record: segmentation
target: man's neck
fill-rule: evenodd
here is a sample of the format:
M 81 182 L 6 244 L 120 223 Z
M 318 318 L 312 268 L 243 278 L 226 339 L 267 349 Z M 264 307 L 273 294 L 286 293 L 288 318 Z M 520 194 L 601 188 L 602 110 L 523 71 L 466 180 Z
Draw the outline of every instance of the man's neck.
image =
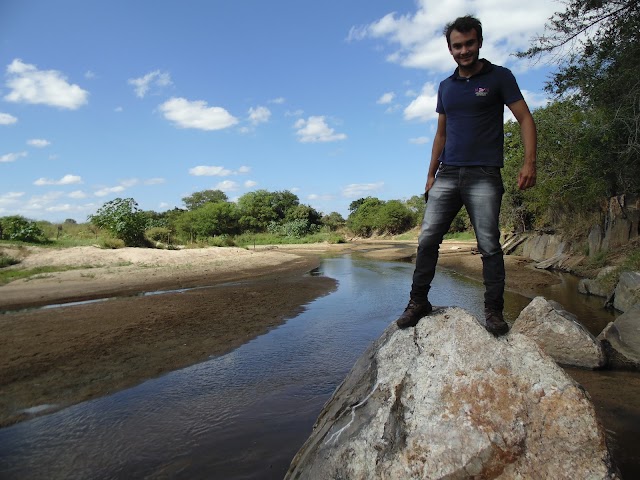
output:
M 469 78 L 478 73 L 482 70 L 483 66 L 483 62 L 479 59 L 476 63 L 473 64 L 471 68 L 467 69 L 467 68 L 463 69 L 463 68 L 459 66 L 458 69 L 458 75 L 461 77 L 465 78 Z

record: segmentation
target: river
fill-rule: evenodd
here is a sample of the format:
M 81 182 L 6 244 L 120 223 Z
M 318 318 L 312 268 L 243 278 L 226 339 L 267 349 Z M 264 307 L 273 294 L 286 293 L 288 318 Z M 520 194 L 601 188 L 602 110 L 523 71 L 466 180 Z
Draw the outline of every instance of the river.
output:
M 321 408 L 367 346 L 393 321 L 406 305 L 413 265 L 409 263 L 373 261 L 346 256 L 324 259 L 316 274 L 338 279 L 338 290 L 309 304 L 303 313 L 226 355 L 141 383 L 141 385 L 0 430 L 0 477 L 4 479 L 168 478 L 185 479 L 282 479 L 293 456 L 306 439 Z M 591 393 L 606 428 L 614 456 L 626 478 L 639 478 L 640 375 L 635 373 L 571 371 Z M 438 270 L 430 296 L 433 305 L 459 305 L 477 316 L 482 314 L 483 285 L 453 272 Z M 573 277 L 565 276 L 563 284 L 540 292 L 579 316 L 580 320 L 596 335 L 613 317 L 601 308 L 601 301 L 576 294 Z M 512 322 L 530 299 L 508 291 L 505 297 L 505 316 Z M 622 400 L 610 402 L 616 388 L 625 392 Z

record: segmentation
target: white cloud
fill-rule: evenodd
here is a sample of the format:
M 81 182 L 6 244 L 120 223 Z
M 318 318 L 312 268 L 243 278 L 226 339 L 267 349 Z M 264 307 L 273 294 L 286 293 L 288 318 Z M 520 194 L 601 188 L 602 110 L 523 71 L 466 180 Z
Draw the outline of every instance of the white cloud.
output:
M 252 180 L 248 180 L 244 182 L 244 187 L 246 188 L 250 188 L 254 187 L 259 184 L 258 183 Z
M 283 97 L 279 97 L 271 100 L 269 100 L 269 103 L 278 104 L 284 104 L 286 101 L 287 100 Z
M 238 188 L 238 184 L 235 182 L 230 180 L 226 180 L 217 184 L 214 188 L 215 189 L 220 190 L 224 192 L 236 191 Z
M 67 79 L 61 72 L 54 70 L 38 70 L 35 65 L 25 64 L 19 59 L 15 59 L 7 68 L 7 79 L 6 86 L 12 90 L 3 98 L 7 101 L 17 103 L 41 104 L 74 110 L 87 103 L 89 93 L 77 85 L 68 83 Z
M 84 77 L 87 79 L 92 79 L 96 78 L 96 74 L 93 72 L 89 70 L 86 73 L 85 71 Z
M 343 197 L 350 198 L 360 198 L 369 195 L 374 192 L 380 191 L 384 187 L 384 182 L 376 182 L 378 183 L 358 184 L 351 184 L 346 186 L 342 191 Z
M 248 112 L 249 114 L 249 118 L 250 122 L 254 125 L 259 125 L 257 124 L 268 122 L 271 115 L 271 111 L 267 108 L 262 106 L 259 106 L 255 108 L 251 107 Z
M 228 169 L 222 166 L 206 166 L 197 166 L 189 169 L 189 174 L 195 176 L 218 176 L 222 177 L 232 175 L 239 175 L 246 174 L 251 172 L 251 168 L 247 166 L 242 166 L 236 171 Z
M 329 201 L 334 199 L 335 198 L 333 195 L 327 194 L 309 194 L 307 197 L 308 200 L 313 201 L 319 200 L 320 201 Z
M 40 186 L 49 185 L 64 185 L 79 184 L 83 183 L 81 177 L 76 175 L 66 174 L 61 179 L 57 180 L 42 178 L 39 179 L 34 182 L 34 185 Z
M 9 114 L 0 112 L 0 125 L 8 125 L 15 124 L 18 120 L 17 118 Z
M 357 41 L 369 38 L 386 40 L 393 50 L 387 56 L 387 60 L 407 67 L 428 69 L 437 72 L 453 71 L 455 65 L 448 51 L 446 41 L 442 32 L 445 25 L 457 17 L 471 12 L 482 21 L 484 41 L 482 55 L 498 64 L 517 61 L 510 55 L 515 51 L 528 48 L 532 37 L 543 32 L 546 21 L 559 8 L 556 0 L 540 0 L 536 2 L 522 2 L 518 0 L 488 0 L 484 1 L 470 0 L 452 0 L 445 2 L 435 2 L 428 0 L 418 0 L 416 13 L 399 14 L 392 12 L 370 24 L 362 26 L 355 26 L 350 29 L 347 40 Z M 505 12 L 508 12 L 509 21 L 505 23 Z
M 125 190 L 125 187 L 121 185 L 113 187 L 105 187 L 98 190 L 94 192 L 94 195 L 100 197 L 105 196 L 112 193 L 120 193 Z
M 381 105 L 389 104 L 393 101 L 395 97 L 395 93 L 393 92 L 387 92 L 382 95 L 376 102 L 378 104 L 383 104 Z
M 286 117 L 299 117 L 303 115 L 305 110 L 299 109 L 292 111 L 286 111 L 285 114 Z
M 118 113 L 123 112 L 124 110 L 122 106 L 119 106 L 115 108 L 114 111 Z
M 60 157 L 59 156 L 58 154 L 53 154 L 48 157 L 50 161 L 51 160 L 56 160 Z
M 28 155 L 27 152 L 22 151 L 24 152 L 17 152 L 0 155 L 0 163 L 5 163 L 12 162 L 20 158 L 24 158 Z
M 238 123 L 238 120 L 223 108 L 219 107 L 208 107 L 206 101 L 190 101 L 186 99 L 173 97 L 159 106 L 159 108 L 165 118 L 173 122 L 177 126 L 181 128 L 194 128 L 208 131 L 222 129 L 230 127 Z
M 133 85 L 136 96 L 142 99 L 147 94 L 152 86 L 161 87 L 172 85 L 170 74 L 166 72 L 161 72 L 160 70 L 156 70 L 141 77 L 128 80 L 128 84 Z
M 230 176 L 233 172 L 221 166 L 197 166 L 189 169 L 189 174 L 196 176 Z
M 346 134 L 340 133 L 335 133 L 334 129 L 330 128 L 327 124 L 324 116 L 311 116 L 306 120 L 300 119 L 293 125 L 297 130 L 296 134 L 298 135 L 300 142 L 305 143 L 328 142 L 343 140 L 347 138 Z
M 88 195 L 84 192 L 80 190 L 78 190 L 76 191 L 70 192 L 67 196 L 74 199 L 82 199 L 87 198 Z
M 157 178 L 151 178 L 144 181 L 144 185 L 157 185 L 166 183 L 166 180 L 163 178 L 155 177 Z
M 23 192 L 8 192 L 4 194 L 0 194 L 0 207 L 12 205 L 16 204 L 20 198 L 26 194 Z
M 120 185 L 126 188 L 128 188 L 137 185 L 139 182 L 139 180 L 135 178 L 130 178 L 132 179 L 126 179 L 119 181 Z
M 422 91 L 419 96 L 412 101 L 404 110 L 404 118 L 407 120 L 412 120 L 417 119 L 421 121 L 425 121 L 437 119 L 438 115 L 436 111 L 437 99 L 437 90 L 435 84 L 428 82 L 423 87 Z
M 426 144 L 429 143 L 430 139 L 428 137 L 420 136 L 422 137 L 418 137 L 409 139 L 409 142 L 413 144 L 420 145 Z
M 43 148 L 48 146 L 52 144 L 48 140 L 42 139 L 31 139 L 27 141 L 28 146 L 29 145 L 38 148 Z

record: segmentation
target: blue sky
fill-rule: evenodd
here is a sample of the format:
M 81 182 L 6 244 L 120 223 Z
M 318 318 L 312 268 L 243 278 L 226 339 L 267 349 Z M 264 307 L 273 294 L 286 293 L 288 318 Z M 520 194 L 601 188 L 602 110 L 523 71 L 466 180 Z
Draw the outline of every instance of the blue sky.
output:
M 411 1 L 407 0 L 271 0 L 189 0 L 0 0 L 0 216 L 19 214 L 32 219 L 59 222 L 70 217 L 82 223 L 104 203 L 117 197 L 133 197 L 142 209 L 161 211 L 183 206 L 182 198 L 196 191 L 221 188 L 232 200 L 254 189 L 289 190 L 321 212 L 347 215 L 350 201 L 369 195 L 384 199 L 406 199 L 423 191 L 435 125 L 435 97 L 438 83 L 455 69 L 441 32 L 444 24 L 460 15 L 474 13 L 483 21 L 485 40 L 480 55 L 513 70 L 531 108 L 545 105 L 544 82 L 552 66 L 516 60 L 510 53 L 527 47 L 533 35 L 543 33 L 544 23 L 560 5 L 556 1 L 484 0 Z

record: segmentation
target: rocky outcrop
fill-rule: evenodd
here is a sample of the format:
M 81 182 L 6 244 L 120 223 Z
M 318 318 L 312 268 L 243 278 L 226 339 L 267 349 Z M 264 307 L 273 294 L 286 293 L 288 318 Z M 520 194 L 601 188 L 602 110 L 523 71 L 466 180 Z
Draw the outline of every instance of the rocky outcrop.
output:
M 626 271 L 621 274 L 618 283 L 615 288 L 613 306 L 618 310 L 624 312 L 632 308 L 635 304 L 640 303 L 640 272 L 636 272 Z
M 594 408 L 585 392 L 531 340 L 518 333 L 495 339 L 467 312 L 458 308 L 446 308 L 422 319 L 415 328 L 400 330 L 393 323 L 359 360 L 321 412 L 312 434 L 293 460 L 286 479 L 321 479 L 502 478 L 615 478 L 603 431 L 596 419 Z
M 626 244 L 640 235 L 640 197 L 632 195 L 622 195 L 613 197 L 609 201 L 604 226 L 604 233 L 602 243 L 602 250 L 612 249 Z
M 607 358 L 599 341 L 579 323 L 574 315 L 564 310 L 561 305 L 556 302 L 546 300 L 544 297 L 536 297 L 522 311 L 514 323 L 511 333 L 521 333 L 535 341 L 542 350 L 553 358 L 559 364 L 584 368 L 595 369 L 604 366 Z
M 546 234 L 542 234 L 538 235 L 531 235 L 523 244 L 523 256 L 528 257 L 537 262 L 541 262 L 565 253 L 567 249 L 567 244 L 560 235 Z
M 637 304 L 608 325 L 597 338 L 601 341 L 607 355 L 609 365 L 614 368 L 627 369 L 640 371 L 640 303 Z
M 610 266 L 601 269 L 598 273 L 595 279 L 584 278 L 579 281 L 578 288 L 579 293 L 607 298 L 612 295 L 613 289 L 610 284 L 606 280 L 608 276 L 614 274 L 618 268 Z

